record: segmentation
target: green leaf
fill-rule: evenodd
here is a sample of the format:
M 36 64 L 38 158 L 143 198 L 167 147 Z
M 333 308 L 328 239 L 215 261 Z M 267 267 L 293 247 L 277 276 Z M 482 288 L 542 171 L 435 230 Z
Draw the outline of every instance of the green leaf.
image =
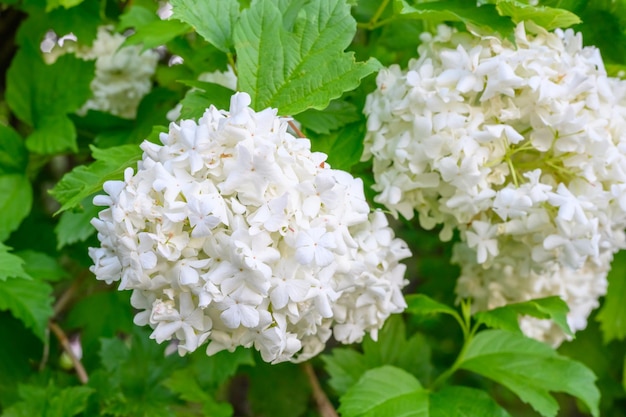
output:
M 419 382 L 414 376 L 403 370 L 392 366 L 384 366 L 367 371 L 356 384 L 341 397 L 339 411 L 343 417 L 429 417 L 429 405 L 428 392 L 424 390 Z
M 24 175 L 18 174 L 4 175 L 0 177 L 0 241 L 6 240 L 12 231 L 17 229 L 21 222 L 30 213 L 33 198 L 31 185 L 28 179 Z
M 409 5 L 406 0 L 394 0 L 394 9 L 396 14 L 403 18 L 410 19 L 426 20 L 430 22 L 437 23 L 446 21 L 461 22 L 473 31 L 485 34 L 493 33 L 494 30 L 505 37 L 513 33 L 514 25 L 509 18 L 500 16 L 493 5 L 482 5 L 476 8 L 476 3 L 463 0 L 456 0 L 436 1 L 416 4 L 413 6 Z
M 20 257 L 14 254 L 9 253 L 10 248 L 1 243 L 0 244 L 0 281 L 5 281 L 9 278 L 18 278 L 29 279 L 31 278 L 28 273 L 24 269 L 24 260 Z
M 42 60 L 38 52 L 33 50 L 29 47 L 22 47 L 18 52 L 12 62 L 7 74 L 7 85 L 6 98 L 10 107 L 21 120 L 34 127 L 43 130 L 39 135 L 45 135 L 45 129 L 52 127 L 59 138 L 58 132 L 68 133 L 67 121 L 59 121 L 59 117 L 63 117 L 68 113 L 76 111 L 91 96 L 90 83 L 94 75 L 94 63 L 77 58 L 70 54 L 62 55 L 53 65 L 46 65 Z
M 18 387 L 19 394 L 22 400 L 9 408 L 2 414 L 2 417 L 29 417 L 33 416 L 48 417 L 72 417 L 77 415 L 83 411 L 86 407 L 88 397 L 93 393 L 93 389 L 84 386 L 72 387 L 61 389 L 56 387 L 51 383 L 47 387 L 43 387 L 31 385 L 22 385 Z
M 88 166 L 82 165 L 77 167 L 63 177 L 51 191 L 51 193 L 62 205 L 57 214 L 64 211 L 77 206 L 86 198 L 95 193 L 101 191 L 104 182 L 110 180 L 118 180 L 122 178 L 124 170 L 128 167 L 135 165 L 137 161 L 141 158 L 142 152 L 141 148 L 136 145 L 124 145 L 101 150 L 92 146 L 92 154 L 96 161 Z
M 510 16 L 514 23 L 518 23 L 524 21 L 532 21 L 538 25 L 543 27 L 548 30 L 552 30 L 558 28 L 565 28 L 582 22 L 577 15 L 567 10 L 543 6 L 533 5 L 517 0 L 496 0 L 496 7 L 499 13 L 504 16 Z
M 351 123 L 356 122 L 361 120 L 361 116 L 357 108 L 354 104 L 343 101 L 334 100 L 324 110 L 309 109 L 299 114 L 296 118 L 306 129 L 319 134 L 328 134 L 332 131 L 339 129 Z
M 0 176 L 7 174 L 21 174 L 25 173 L 26 168 L 28 161 L 28 155 L 22 139 L 12 128 L 0 124 Z
M 85 0 L 47 0 L 46 11 L 50 11 L 57 8 L 62 6 L 66 9 L 68 9 L 76 6 L 82 3 Z
M 96 229 L 91 225 L 90 220 L 97 216 L 101 208 L 93 205 L 91 196 L 81 201 L 81 206 L 82 210 L 78 211 L 67 211 L 63 212 L 55 228 L 55 232 L 57 236 L 57 248 L 60 249 L 64 247 L 78 242 L 82 242 L 86 240 L 96 232 Z
M 127 38 L 122 46 L 141 44 L 143 45 L 143 50 L 157 47 L 165 44 L 178 36 L 189 32 L 190 28 L 188 25 L 182 22 L 173 20 L 155 20 L 136 29 L 135 33 Z
M 363 354 L 348 348 L 334 348 L 329 355 L 322 356 L 326 370 L 330 377 L 329 384 L 338 394 L 342 395 L 352 386 L 356 383 L 367 370 L 386 365 L 392 365 L 409 371 L 415 376 L 425 382 L 429 380 L 431 371 L 430 359 L 431 355 L 430 348 L 427 342 L 421 334 L 414 334 L 407 340 L 405 325 L 401 315 L 392 315 L 379 332 L 378 341 L 374 341 L 368 335 L 363 342 Z
M 237 0 L 171 0 L 173 14 L 172 17 L 187 23 L 195 28 L 197 33 L 220 50 L 227 53 L 233 49 L 232 30 L 239 14 L 239 4 Z
M 608 274 L 608 290 L 604 302 L 596 319 L 600 322 L 600 325 L 603 335 L 604 342 L 607 343 L 613 340 L 623 340 L 626 336 L 626 304 L 624 301 L 626 298 L 626 251 L 621 251 L 615 254 L 610 271 Z
M 309 134 L 312 146 L 312 150 L 326 153 L 328 156 L 327 161 L 333 168 L 348 171 L 359 162 L 363 151 L 363 139 L 365 135 L 365 127 L 364 123 L 352 123 L 341 129 L 326 135 L 315 137 Z
M 430 400 L 430 417 L 468 417 L 472 416 L 489 417 L 510 417 L 510 414 L 505 410 L 491 397 L 484 391 L 472 388 L 457 386 L 450 386 L 431 394 Z
M 15 317 L 19 319 L 38 336 L 41 340 L 45 340 L 45 330 L 48 321 L 53 314 L 52 303 L 52 288 L 47 282 L 36 280 L 30 280 L 19 278 L 10 278 L 0 283 L 0 310 L 9 310 Z
M 228 109 L 230 106 L 230 100 L 234 92 L 228 88 L 222 86 L 218 84 L 199 81 L 180 81 L 180 82 L 194 88 L 187 92 L 181 103 L 182 107 L 181 114 L 181 119 L 192 119 L 196 120 L 202 117 L 206 110 L 212 105 L 219 109 Z
M 548 345 L 504 330 L 488 330 L 480 333 L 471 341 L 460 364 L 460 368 L 478 373 L 503 385 L 511 390 L 523 401 L 529 404 L 540 414 L 547 417 L 556 416 L 559 408 L 557 401 L 551 396 L 550 392 L 563 392 L 578 398 L 590 409 L 593 416 L 599 416 L 598 406 L 600 398 L 600 394 L 594 382 L 596 378 L 592 371 L 582 364 L 560 355 Z
M 567 313 L 569 309 L 566 303 L 558 296 L 549 297 L 511 304 L 491 310 L 479 312 L 474 315 L 476 320 L 492 328 L 498 328 L 513 332 L 521 333 L 518 319 L 520 315 L 527 315 L 542 319 L 551 319 L 562 329 L 564 333 L 573 336 L 573 334 L 567 322 Z
M 142 6 L 132 5 L 125 13 L 120 16 L 118 25 L 117 26 L 117 31 L 124 31 L 125 29 L 142 27 L 159 19 L 158 15 L 154 11 Z
M 434 300 L 426 295 L 422 294 L 411 294 L 406 297 L 407 307 L 406 312 L 413 315 L 422 316 L 434 314 L 448 314 L 454 316 L 459 315 L 453 308 Z
M 219 402 L 212 395 L 207 392 L 200 386 L 192 369 L 188 368 L 175 371 L 170 378 L 165 381 L 163 384 L 173 392 L 179 394 L 180 398 L 186 401 L 190 402 L 201 403 L 205 414 L 214 417 L 231 417 L 233 414 L 233 408 L 229 403 Z
M 297 114 L 309 108 L 325 109 L 330 101 L 341 96 L 343 92 L 357 88 L 361 79 L 380 68 L 380 64 L 373 58 L 365 62 L 356 63 L 353 52 L 343 52 L 356 33 L 356 24 L 345 1 L 327 0 L 313 0 L 302 7 L 294 20 L 293 27 L 286 26 L 287 15 L 283 16 L 278 4 L 270 1 L 254 1 L 250 8 L 243 11 L 234 29 L 235 48 L 237 53 L 238 90 L 248 92 L 252 99 L 252 107 L 259 110 L 272 106 L 279 109 L 280 114 Z
M 32 152 L 42 154 L 55 154 L 67 151 L 77 152 L 78 150 L 76 139 L 77 135 L 75 127 L 71 120 L 65 114 L 54 114 L 56 115 L 44 116 L 37 120 L 35 124 L 36 128 L 26 139 L 26 146 Z
M 22 260 L 24 263 L 24 271 L 31 277 L 38 280 L 53 282 L 65 279 L 69 276 L 68 272 L 61 267 L 57 259 L 45 253 L 32 250 L 26 250 L 16 253 Z

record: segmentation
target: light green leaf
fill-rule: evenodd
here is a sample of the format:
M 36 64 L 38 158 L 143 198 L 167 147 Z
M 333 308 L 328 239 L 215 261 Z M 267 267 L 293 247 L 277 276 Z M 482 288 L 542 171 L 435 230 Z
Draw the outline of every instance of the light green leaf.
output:
M 492 328 L 498 328 L 513 332 L 521 333 L 518 319 L 520 315 L 527 315 L 542 319 L 552 319 L 567 335 L 574 336 L 571 331 L 567 322 L 567 313 L 569 309 L 567 305 L 562 299 L 557 296 L 549 297 L 511 304 L 491 310 L 479 312 L 474 315 L 475 319 Z
M 602 307 L 596 318 L 600 323 L 600 327 L 602 331 L 604 342 L 607 343 L 613 340 L 623 340 L 626 336 L 626 303 L 623 301 L 626 300 L 626 251 L 621 251 L 615 254 L 608 277 L 608 290 Z
M 471 341 L 460 364 L 460 368 L 478 373 L 499 383 L 510 389 L 523 401 L 529 404 L 540 414 L 547 417 L 556 416 L 559 408 L 557 401 L 551 396 L 550 392 L 563 392 L 578 398 L 590 409 L 593 416 L 599 416 L 599 404 L 600 394 L 594 382 L 596 378 L 592 371 L 580 363 L 560 355 L 548 345 L 513 333 L 501 330 L 488 330 L 480 333 Z
M 407 308 L 405 311 L 410 314 L 420 316 L 443 313 L 444 314 L 448 314 L 454 316 L 458 314 L 453 308 L 434 300 L 431 298 L 423 294 L 411 294 L 406 296 Z
M 0 244 L 0 281 L 5 281 L 9 278 L 16 278 L 31 279 L 30 275 L 24 270 L 24 260 L 19 256 L 9 253 L 10 248 L 1 243 Z
M 187 23 L 195 28 L 198 34 L 222 51 L 228 53 L 233 49 L 232 30 L 239 14 L 239 4 L 237 0 L 172 0 L 173 13 L 172 17 Z
M 158 15 L 154 11 L 142 6 L 132 5 L 125 13 L 121 15 L 117 27 L 117 31 L 124 31 L 125 29 L 134 28 L 134 29 L 142 27 L 152 22 L 159 20 Z
M 47 0 L 46 7 L 46 11 L 49 11 L 48 12 L 61 6 L 67 9 L 74 7 L 82 3 L 85 0 Z
M 493 5 L 483 5 L 476 8 L 476 3 L 465 0 L 454 0 L 438 1 L 419 3 L 412 6 L 405 0 L 394 0 L 394 9 L 395 13 L 406 19 L 411 19 L 426 20 L 435 23 L 448 21 L 461 22 L 473 31 L 486 34 L 493 33 L 494 30 L 503 36 L 507 36 L 513 32 L 514 26 L 510 19 L 500 16 Z
M 6 175 L 0 176 L 0 242 L 6 240 L 12 231 L 17 229 L 21 222 L 30 212 L 33 198 L 31 185 L 27 178 L 23 175 L 17 174 Z
M 135 33 L 127 38 L 123 45 L 124 46 L 142 44 L 144 50 L 157 47 L 165 44 L 178 36 L 189 32 L 190 28 L 187 24 L 179 21 L 171 20 L 155 20 L 136 29 Z
M 457 386 L 445 387 L 441 390 L 430 395 L 430 417 L 471 417 L 475 416 L 486 417 L 510 417 L 510 414 L 505 410 L 491 397 L 484 391 L 472 388 Z
M 299 114 L 296 119 L 307 129 L 318 134 L 329 134 L 331 131 L 336 130 L 349 124 L 361 120 L 361 116 L 357 108 L 354 104 L 343 101 L 334 100 L 329 105 L 329 106 L 322 110 L 309 109 Z
M 199 385 L 192 369 L 186 368 L 175 371 L 163 384 L 173 392 L 179 394 L 180 398 L 189 402 L 201 403 L 205 414 L 214 417 L 231 417 L 233 414 L 233 408 L 229 403 L 219 402 L 212 395 L 207 392 Z
M 367 371 L 354 386 L 341 397 L 339 411 L 343 417 L 429 417 L 429 405 L 428 392 L 424 390 L 418 380 L 412 375 L 402 369 L 391 366 L 384 366 Z
M 45 253 L 31 250 L 25 250 L 15 253 L 21 258 L 24 263 L 24 271 L 31 277 L 37 280 L 42 280 L 50 282 L 53 282 L 68 278 L 68 272 L 61 267 L 57 259 Z
M 25 172 L 28 161 L 28 155 L 22 139 L 12 128 L 0 124 L 0 176 L 6 174 L 22 174 Z
M 26 147 L 32 152 L 42 154 L 54 154 L 66 151 L 78 152 L 78 149 L 76 141 L 77 135 L 75 127 L 71 120 L 64 114 L 54 114 L 56 115 L 44 116 L 36 121 L 36 128 L 26 139 Z
M 51 191 L 51 193 L 62 205 L 57 214 L 68 209 L 78 206 L 84 199 L 93 194 L 102 190 L 102 186 L 105 181 L 112 180 L 119 180 L 123 177 L 123 173 L 126 168 L 135 165 L 137 161 L 141 158 L 142 152 L 141 148 L 136 145 L 125 145 L 101 150 L 91 146 L 93 157 L 97 160 L 88 166 L 82 165 L 77 167 L 63 177 Z
M 36 280 L 30 280 L 18 278 L 10 278 L 0 283 L 0 310 L 9 310 L 15 317 L 19 319 L 29 328 L 43 341 L 45 337 L 45 330 L 48 321 L 53 314 L 52 303 L 52 288 L 47 282 Z
M 538 25 L 543 27 L 548 30 L 553 30 L 557 28 L 566 28 L 581 22 L 580 18 L 576 15 L 568 10 L 537 5 L 531 5 L 522 1 L 516 0 L 496 0 L 496 7 L 499 13 L 504 16 L 510 16 L 514 23 L 518 23 L 524 21 L 532 21 Z
M 60 249 L 66 246 L 79 242 L 83 242 L 96 232 L 96 229 L 91 225 L 90 220 L 97 216 L 101 208 L 93 205 L 91 196 L 82 201 L 81 206 L 81 210 L 73 211 L 65 211 L 61 216 L 58 223 L 55 228 L 55 232 L 57 236 L 57 248 Z
M 179 82 L 194 88 L 187 92 L 181 103 L 182 107 L 181 114 L 181 119 L 199 119 L 212 104 L 219 109 L 228 109 L 230 106 L 230 100 L 234 92 L 228 88 L 222 86 L 218 84 L 199 81 L 181 81 Z
M 269 107 L 278 108 L 280 113 L 295 115 L 309 108 L 324 109 L 330 101 L 357 87 L 361 79 L 380 68 L 380 63 L 372 58 L 366 62 L 357 63 L 353 53 L 344 52 L 356 32 L 356 24 L 345 1 L 329 0 L 313 0 L 302 7 L 297 15 L 290 14 L 285 18 L 276 2 L 255 0 L 249 9 L 244 10 L 234 29 L 235 48 L 237 53 L 238 90 L 248 92 L 252 98 L 252 107 L 259 110 Z M 294 21 L 293 26 L 285 26 L 287 17 Z
M 77 387 L 69 387 L 62 389 L 55 387 L 52 383 L 46 387 L 30 385 L 20 385 L 18 391 L 22 401 L 18 402 L 6 410 L 1 417 L 29 417 L 33 416 L 48 417 L 73 417 L 84 411 L 86 407 L 88 397 L 93 393 L 93 389 L 81 386 Z

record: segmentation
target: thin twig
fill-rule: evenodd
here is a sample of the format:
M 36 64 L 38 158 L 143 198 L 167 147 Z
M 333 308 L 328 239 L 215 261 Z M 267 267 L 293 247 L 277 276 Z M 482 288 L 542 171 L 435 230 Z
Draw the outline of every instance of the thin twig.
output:
M 55 335 L 61 344 L 63 348 L 70 358 L 75 369 L 78 378 L 82 384 L 87 384 L 88 380 L 88 376 L 86 371 L 80 360 L 76 356 L 73 351 L 71 347 L 68 339 L 64 331 L 53 320 L 49 321 L 48 326 L 52 331 Z
M 289 125 L 294 131 L 299 138 L 305 138 L 305 136 L 302 132 L 293 121 L 294 120 L 290 120 L 288 123 Z
M 307 376 L 312 389 L 312 394 L 317 406 L 318 411 L 321 417 L 338 417 L 338 414 L 331 403 L 326 394 L 322 389 L 316 374 L 312 366 L 309 362 L 306 362 L 301 365 Z
M 53 317 L 55 318 L 59 316 L 59 314 L 63 312 L 73 299 L 74 295 L 82 284 L 84 280 L 85 275 L 84 273 L 79 275 L 65 291 L 61 295 L 58 299 L 53 308 Z

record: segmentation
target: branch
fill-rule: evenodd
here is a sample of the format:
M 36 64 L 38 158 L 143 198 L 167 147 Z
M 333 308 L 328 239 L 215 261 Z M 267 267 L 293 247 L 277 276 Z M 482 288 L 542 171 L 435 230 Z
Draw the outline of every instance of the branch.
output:
M 63 348 L 70 358 L 75 369 L 78 378 L 82 384 L 86 384 L 88 381 L 88 377 L 87 373 L 80 360 L 76 356 L 73 351 L 71 347 L 68 339 L 65 333 L 58 324 L 51 320 L 48 324 L 48 326 L 52 331 L 55 335 L 61 344 Z
M 321 387 L 318 379 L 312 366 L 309 362 L 306 362 L 301 365 L 307 376 L 312 389 L 312 394 L 317 406 L 318 411 L 321 417 L 339 417 L 334 407 Z

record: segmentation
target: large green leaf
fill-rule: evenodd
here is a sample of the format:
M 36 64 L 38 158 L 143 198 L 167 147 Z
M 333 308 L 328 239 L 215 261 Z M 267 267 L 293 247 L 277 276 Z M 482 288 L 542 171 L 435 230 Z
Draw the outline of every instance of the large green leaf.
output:
M 48 283 L 38 280 L 30 280 L 19 278 L 10 278 L 0 283 L 0 310 L 9 310 L 15 317 L 19 319 L 29 328 L 43 341 L 45 337 L 45 330 L 48 321 L 53 314 L 52 303 L 52 288 Z
M 46 387 L 31 385 L 23 385 L 18 388 L 19 394 L 22 400 L 9 408 L 2 414 L 2 417 L 30 417 L 34 416 L 43 417 L 72 417 L 82 412 L 86 407 L 88 397 L 92 394 L 93 389 L 81 386 L 77 387 L 59 388 L 51 384 Z
M 626 300 L 626 251 L 620 251 L 615 256 L 613 260 L 611 270 L 608 275 L 608 290 L 602 307 L 597 317 L 604 337 L 604 341 L 608 343 L 613 340 L 623 340 L 626 336 L 626 303 L 623 301 Z
M 30 277 L 24 269 L 24 260 L 19 256 L 9 253 L 10 248 L 1 243 L 0 244 L 0 281 L 4 281 L 8 278 L 18 278 L 29 279 Z
M 380 64 L 373 58 L 365 62 L 357 63 L 353 53 L 344 52 L 356 33 L 356 23 L 350 13 L 350 8 L 345 1 L 329 0 L 313 0 L 305 4 L 296 14 L 292 9 L 280 8 L 280 4 L 270 1 L 254 1 L 249 9 L 244 10 L 234 29 L 234 38 L 237 55 L 238 89 L 251 95 L 253 108 L 259 110 L 269 107 L 277 107 L 281 114 L 297 114 L 309 108 L 324 109 L 332 99 L 338 98 L 343 92 L 357 88 L 361 79 L 380 68 Z
M 330 376 L 329 384 L 339 395 L 343 394 L 358 381 L 367 370 L 386 365 L 391 365 L 408 370 L 416 377 L 426 383 L 430 379 L 431 366 L 430 362 L 431 354 L 429 345 L 421 334 L 415 334 L 407 339 L 405 325 L 401 316 L 393 315 L 386 322 L 384 326 L 379 332 L 377 341 L 372 340 L 368 335 L 362 343 L 363 353 L 347 348 L 336 348 L 332 350 L 331 354 L 322 356 L 326 370 Z
M 557 402 L 549 392 L 563 392 L 579 398 L 590 410 L 593 416 L 599 416 L 598 406 L 600 394 L 594 383 L 596 378 L 592 371 L 582 364 L 560 355 L 548 345 L 504 330 L 488 330 L 480 333 L 471 341 L 460 364 L 460 368 L 475 372 L 493 380 L 505 386 L 515 393 L 521 400 L 528 403 L 540 414 L 547 417 L 556 417 L 559 407 Z
M 343 417 L 429 417 L 429 403 L 428 392 L 424 390 L 418 380 L 412 375 L 402 369 L 386 365 L 366 372 L 354 386 L 341 397 L 339 411 Z
M 521 333 L 518 319 L 520 315 L 527 315 L 542 319 L 552 319 L 567 335 L 574 336 L 571 331 L 567 322 L 567 313 L 569 309 L 567 305 L 562 299 L 557 296 L 549 297 L 511 304 L 491 310 L 477 313 L 474 316 L 477 321 L 481 322 L 490 327 L 503 329 L 508 331 Z
M 223 52 L 229 52 L 233 47 L 232 31 L 239 13 L 239 4 L 237 0 L 172 0 L 171 2 L 173 9 L 173 17 L 189 24 L 205 39 Z
M 0 124 L 0 175 L 11 174 L 21 174 L 25 172 L 28 159 L 28 155 L 22 139 L 12 128 Z
M 59 259 L 51 256 L 45 253 L 28 249 L 17 253 L 24 263 L 24 270 L 29 276 L 35 279 L 53 282 L 68 278 L 69 276 L 68 272 L 59 265 Z
M 484 391 L 472 388 L 457 386 L 445 387 L 441 390 L 430 395 L 430 417 L 471 417 L 475 416 L 486 417 L 510 417 L 508 412 L 498 405 L 498 403 Z
M 29 150 L 35 153 L 44 154 L 54 154 L 66 151 L 78 152 L 77 142 L 76 144 L 77 136 L 76 128 L 70 119 L 64 114 L 55 114 L 50 116 L 46 115 L 38 119 L 35 124 L 36 128 L 26 139 L 26 145 Z
M 57 236 L 57 248 L 60 249 L 68 245 L 87 240 L 92 235 L 96 232 L 95 228 L 90 223 L 91 219 L 96 217 L 101 208 L 93 205 L 90 196 L 81 202 L 81 209 L 74 211 L 67 211 L 63 212 L 55 228 L 55 232 Z
M 140 158 L 142 154 L 141 148 L 136 145 L 125 145 L 101 150 L 95 147 L 91 147 L 93 156 L 97 160 L 88 166 L 82 165 L 77 167 L 63 177 L 51 191 L 51 193 L 62 205 L 57 213 L 73 208 L 79 205 L 82 200 L 95 193 L 101 191 L 104 182 L 110 180 L 118 180 L 122 178 L 124 170 L 128 167 L 133 166 Z
M 33 198 L 31 185 L 28 179 L 22 174 L 9 174 L 0 176 L 0 241 L 6 240 L 10 233 L 17 229 L 21 222 L 30 213 Z
M 524 21 L 532 21 L 548 30 L 552 30 L 558 28 L 565 28 L 576 24 L 581 23 L 581 19 L 576 15 L 568 10 L 543 6 L 537 5 L 531 5 L 527 2 L 516 0 L 496 0 L 491 2 L 495 4 L 499 13 L 504 16 L 510 16 L 512 20 L 516 23 Z

